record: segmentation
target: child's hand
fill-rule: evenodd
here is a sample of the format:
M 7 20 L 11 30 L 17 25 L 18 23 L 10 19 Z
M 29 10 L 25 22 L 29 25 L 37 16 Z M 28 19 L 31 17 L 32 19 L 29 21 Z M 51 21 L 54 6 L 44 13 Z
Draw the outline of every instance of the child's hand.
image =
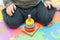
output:
M 54 3 L 53 3 L 49 1 L 45 1 L 44 3 L 45 7 L 47 7 L 51 8 L 51 5 L 54 9 L 55 7 Z
M 16 6 L 13 4 L 9 5 L 6 9 L 6 11 L 9 16 L 13 16 L 14 10 L 16 10 Z

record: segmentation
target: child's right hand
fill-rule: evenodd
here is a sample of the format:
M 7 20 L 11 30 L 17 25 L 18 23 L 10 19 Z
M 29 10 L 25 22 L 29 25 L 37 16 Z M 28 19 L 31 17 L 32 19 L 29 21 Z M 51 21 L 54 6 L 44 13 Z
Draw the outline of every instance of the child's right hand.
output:
M 14 10 L 16 10 L 16 6 L 13 4 L 9 5 L 6 9 L 6 11 L 9 16 L 13 16 Z

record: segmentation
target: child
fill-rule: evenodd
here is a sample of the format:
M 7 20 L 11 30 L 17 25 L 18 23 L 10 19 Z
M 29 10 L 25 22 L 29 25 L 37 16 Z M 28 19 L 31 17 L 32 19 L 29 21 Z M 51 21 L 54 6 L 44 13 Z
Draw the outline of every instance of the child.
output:
M 45 26 L 49 24 L 51 21 L 53 17 L 56 10 L 53 3 L 52 4 L 51 0 L 45 0 L 44 3 L 40 0 L 3 0 L 6 8 L 2 11 L 3 13 L 3 17 L 6 24 L 12 28 L 14 28 L 18 27 L 23 23 L 24 23 L 29 13 L 30 14 L 31 14 L 33 19 L 36 21 L 40 22 L 41 23 Z

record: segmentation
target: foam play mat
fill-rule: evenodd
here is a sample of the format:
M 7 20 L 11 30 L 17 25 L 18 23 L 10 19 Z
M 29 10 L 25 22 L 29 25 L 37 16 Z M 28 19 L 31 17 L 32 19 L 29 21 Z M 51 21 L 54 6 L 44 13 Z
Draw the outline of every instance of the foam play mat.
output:
M 58 11 L 60 8 L 60 0 L 51 0 L 57 8 Z
M 15 29 L 12 29 L 8 28 L 6 24 L 4 23 L 1 10 L 2 7 L 0 7 L 0 40 L 60 40 L 60 11 L 56 11 L 56 12 L 53 19 L 51 23 L 50 24 L 52 25 L 49 25 L 45 26 L 45 27 L 39 24 L 40 23 L 35 23 L 38 28 L 37 29 L 32 36 L 27 34 L 26 33 L 22 31 L 22 27 L 23 28 L 25 24 L 22 24 L 19 28 Z

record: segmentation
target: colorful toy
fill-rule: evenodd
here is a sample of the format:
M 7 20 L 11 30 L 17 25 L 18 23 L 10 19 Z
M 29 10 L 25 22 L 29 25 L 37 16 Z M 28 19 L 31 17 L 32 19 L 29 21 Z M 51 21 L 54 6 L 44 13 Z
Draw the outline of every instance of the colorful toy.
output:
M 33 32 L 35 28 L 34 27 L 34 20 L 32 19 L 30 14 L 29 14 L 27 19 L 26 22 L 25 30 L 28 32 Z
M 26 23 L 24 27 L 23 26 L 23 31 L 28 34 L 31 35 L 33 35 L 38 28 L 34 23 L 34 20 L 31 18 L 31 14 L 29 14 L 27 20 L 26 18 L 26 22 L 24 23 Z

